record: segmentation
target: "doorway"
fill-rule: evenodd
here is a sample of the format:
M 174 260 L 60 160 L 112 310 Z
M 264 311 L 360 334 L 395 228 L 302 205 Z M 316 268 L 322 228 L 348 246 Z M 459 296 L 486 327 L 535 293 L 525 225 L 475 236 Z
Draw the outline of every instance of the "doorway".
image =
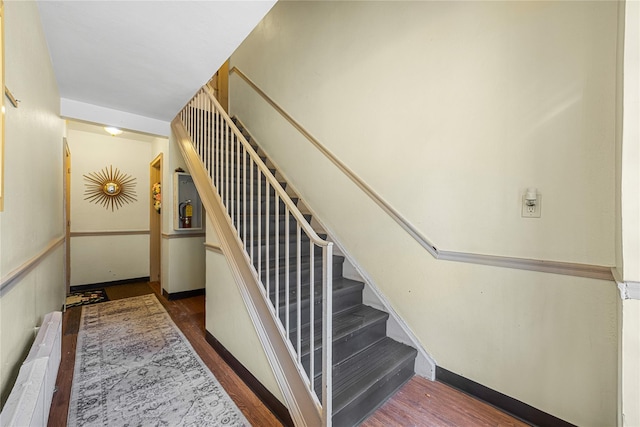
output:
M 150 198 L 150 282 L 156 282 L 161 283 L 161 250 L 162 228 L 162 212 L 164 208 L 162 206 L 162 178 L 163 174 L 162 171 L 163 155 L 161 152 L 150 164 L 150 183 L 151 187 L 149 192 Z M 159 208 L 155 203 L 157 194 L 160 198 Z

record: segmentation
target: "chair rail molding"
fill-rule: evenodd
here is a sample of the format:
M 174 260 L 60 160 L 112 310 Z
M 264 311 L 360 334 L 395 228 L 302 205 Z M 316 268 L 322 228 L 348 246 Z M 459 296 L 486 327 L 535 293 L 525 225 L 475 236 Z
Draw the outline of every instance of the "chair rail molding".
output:
M 35 255 L 13 270 L 1 279 L 0 284 L 0 298 L 14 286 L 27 274 L 35 268 L 46 258 L 56 250 L 60 246 L 64 243 L 65 239 L 64 235 L 51 240 L 44 248 Z
M 220 254 L 224 254 L 223 251 L 222 247 L 219 245 L 209 243 L 205 243 L 205 248 L 207 251 L 214 252 Z
M 112 230 L 90 231 L 74 231 L 70 233 L 70 237 L 91 237 L 114 236 L 137 235 L 149 235 L 151 230 Z
M 608 281 L 614 281 L 614 277 L 611 271 L 612 266 L 604 266 L 563 262 L 557 261 L 478 254 L 439 250 L 428 238 L 372 188 L 361 179 L 358 175 L 339 159 L 289 114 L 242 71 L 235 66 L 230 69 L 230 75 L 237 75 L 273 108 L 366 194 L 402 228 L 436 259 L 458 262 L 472 263 L 504 268 L 508 268 L 597 279 Z
M 173 239 L 186 238 L 205 237 L 205 233 L 200 231 L 196 231 L 198 232 L 186 232 L 172 233 L 170 234 L 166 233 L 162 233 L 162 238 L 165 239 Z

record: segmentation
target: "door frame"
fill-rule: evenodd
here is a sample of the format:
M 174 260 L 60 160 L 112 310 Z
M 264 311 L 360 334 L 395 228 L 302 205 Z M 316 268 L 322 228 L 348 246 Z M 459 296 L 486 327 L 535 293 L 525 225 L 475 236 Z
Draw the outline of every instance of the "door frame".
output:
M 70 239 L 71 217 L 71 154 L 67 139 L 63 137 L 63 206 L 63 219 L 65 232 L 64 247 L 65 245 L 64 260 L 64 279 L 66 296 L 70 293 L 71 263 L 71 243 Z
M 150 231 L 150 254 L 149 258 L 150 266 L 150 282 L 156 282 L 161 283 L 162 249 L 161 251 L 162 239 L 162 217 L 164 209 L 164 200 L 161 200 L 162 207 L 160 213 L 156 212 L 153 206 L 153 194 L 152 189 L 154 184 L 158 182 L 161 184 L 161 196 L 165 193 L 163 186 L 163 153 L 160 153 L 150 164 L 150 180 L 149 199 L 150 219 L 149 223 Z

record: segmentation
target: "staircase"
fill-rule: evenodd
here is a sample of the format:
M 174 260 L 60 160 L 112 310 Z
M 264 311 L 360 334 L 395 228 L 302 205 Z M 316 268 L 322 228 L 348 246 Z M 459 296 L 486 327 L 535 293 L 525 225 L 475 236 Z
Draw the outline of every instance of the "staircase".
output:
M 197 148 L 202 161 L 210 176 L 217 176 L 218 193 L 260 282 L 273 308 L 273 312 L 279 319 L 296 355 L 320 401 L 322 401 L 322 339 L 323 289 L 323 271 L 331 271 L 333 316 L 332 320 L 332 416 L 326 425 L 347 426 L 358 425 L 413 376 L 417 351 L 386 336 L 387 313 L 363 304 L 363 283 L 342 277 L 344 256 L 334 255 L 330 261 L 332 269 L 324 270 L 322 248 L 315 246 L 304 233 L 282 199 L 260 173 L 257 165 L 247 161 L 241 145 L 223 143 Z M 229 128 L 216 124 L 219 119 L 207 112 L 198 114 L 205 119 L 200 121 L 199 130 L 191 133 L 229 141 Z M 274 176 L 280 176 L 262 151 L 239 122 L 234 120 L 237 127 Z M 297 197 L 282 179 L 277 179 L 295 204 L 301 205 Z M 216 170 L 215 164 L 222 160 L 228 165 Z M 304 214 L 305 219 L 310 223 L 312 219 L 311 214 Z M 197 140 L 193 146 L 202 145 Z
M 363 283 L 347 279 L 342 276 L 343 256 L 333 255 L 333 424 L 337 426 L 350 426 L 358 424 L 378 407 L 413 375 L 413 366 L 417 351 L 386 336 L 386 324 L 389 314 L 362 304 Z M 309 319 L 310 283 L 303 281 L 301 300 L 301 318 Z M 233 121 L 265 163 L 270 164 L 265 155 L 239 121 Z M 321 336 L 315 336 L 315 372 L 321 372 Z M 309 323 L 301 325 L 302 349 L 309 349 Z M 315 286 L 316 297 L 315 317 L 319 318 L 322 312 L 320 293 L 320 286 Z M 285 322 L 284 291 L 278 297 L 280 321 Z M 310 351 L 304 351 L 302 355 L 303 367 L 309 372 Z M 289 301 L 298 301 L 295 287 L 290 290 Z M 296 326 L 291 324 L 290 337 L 293 341 L 298 332 Z M 300 274 L 305 278 L 309 277 L 308 263 Z M 270 194 L 270 207 L 276 207 L 275 195 Z M 257 202 L 247 214 L 254 216 L 257 212 Z M 270 290 L 271 303 L 276 304 L 275 290 Z M 316 395 L 321 396 L 319 377 L 316 382 Z M 316 274 L 315 285 L 321 284 L 320 270 Z M 295 281 L 296 271 L 290 271 L 290 281 Z M 290 312 L 297 311 L 297 304 L 290 304 Z M 315 265 L 322 265 L 318 252 Z M 303 241 L 302 248 L 309 248 L 308 241 Z M 267 273 L 275 278 L 274 267 Z M 284 253 L 284 245 L 280 246 L 278 254 Z M 275 241 L 275 228 L 271 227 L 274 237 L 269 241 Z M 256 250 L 245 243 L 247 251 Z M 264 253 L 268 252 L 264 244 L 260 249 Z M 288 185 L 280 179 L 281 184 L 285 189 Z M 268 249 L 274 254 L 274 248 L 272 244 Z M 279 177 L 276 170 L 272 169 L 273 174 Z M 290 314 L 290 322 L 296 317 Z M 306 218 L 311 223 L 311 214 Z M 259 268 L 256 260 L 253 267 Z M 285 237 L 281 234 L 280 242 Z

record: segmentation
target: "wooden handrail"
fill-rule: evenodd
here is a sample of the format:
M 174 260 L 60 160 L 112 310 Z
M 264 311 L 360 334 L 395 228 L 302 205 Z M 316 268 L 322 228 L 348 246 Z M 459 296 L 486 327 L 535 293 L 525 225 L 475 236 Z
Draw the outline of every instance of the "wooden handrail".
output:
M 247 152 L 265 176 L 271 186 L 277 193 L 279 197 L 286 205 L 290 209 L 291 213 L 300 224 L 302 229 L 314 243 L 320 246 L 326 246 L 332 243 L 323 239 L 313 230 L 295 204 L 258 155 L 252 149 L 248 149 Z M 211 92 L 209 86 L 203 86 L 203 92 L 218 109 L 219 113 L 238 137 L 243 145 L 248 148 L 251 147 L 249 143 Z
M 189 155 L 189 162 L 198 192 L 207 195 L 208 209 L 222 211 L 239 249 L 252 274 L 259 291 L 269 308 L 272 320 L 278 323 L 279 331 L 293 362 L 297 364 L 297 371 L 304 379 L 309 396 L 316 404 L 323 426 L 330 426 L 332 418 L 332 323 L 333 243 L 323 239 L 318 235 L 276 178 L 206 86 L 203 86 L 179 113 L 174 122 L 176 132 L 183 132 L 188 136 L 181 143 L 184 155 Z M 300 332 L 302 328 L 301 299 L 303 282 L 309 285 L 309 342 L 304 345 Z M 297 314 L 293 316 L 297 324 L 297 339 L 293 339 L 290 318 L 292 288 L 297 299 Z M 314 364 L 316 335 L 321 336 L 323 344 L 322 361 L 320 369 Z M 309 277 L 303 280 L 301 272 L 302 256 L 309 259 Z M 321 402 L 315 392 L 317 373 L 322 373 L 322 395 Z M 315 320 L 316 298 L 320 301 L 323 312 L 321 326 Z M 322 250 L 321 270 L 317 273 L 314 265 L 318 248 Z M 314 289 L 316 273 L 319 277 L 323 296 L 316 296 Z M 301 356 L 309 345 L 309 367 L 305 368 Z M 308 245 L 310 253 L 302 255 L 304 245 Z M 280 230 L 280 218 L 285 220 L 281 235 Z M 283 308 L 285 315 L 284 323 L 279 314 Z M 272 196 L 275 204 L 273 212 L 270 207 Z M 295 284 L 291 279 L 291 271 L 295 272 Z M 291 231 L 290 220 L 295 224 L 295 231 Z M 280 202 L 285 206 L 281 217 Z M 219 203 L 212 203 L 210 199 L 215 199 Z
M 507 257 L 438 250 L 434 244 L 374 190 L 299 123 L 237 67 L 233 66 L 229 72 L 238 76 L 246 83 L 323 154 L 329 160 L 365 193 L 403 229 L 411 236 L 436 259 L 485 265 L 497 267 L 517 269 L 613 281 L 614 279 L 611 266 L 603 266 L 511 257 Z

